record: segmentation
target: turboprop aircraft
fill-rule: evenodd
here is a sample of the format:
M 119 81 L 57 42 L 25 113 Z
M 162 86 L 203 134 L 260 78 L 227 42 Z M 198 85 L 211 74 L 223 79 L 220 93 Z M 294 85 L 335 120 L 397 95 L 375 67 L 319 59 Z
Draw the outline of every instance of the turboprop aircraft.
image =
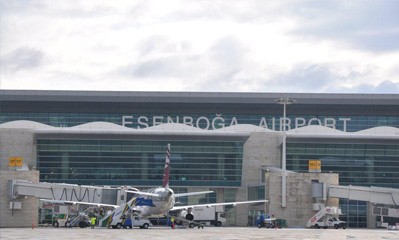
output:
M 191 192 L 189 193 L 183 193 L 175 194 L 173 190 L 169 188 L 170 157 L 170 144 L 168 144 L 167 149 L 164 172 L 163 182 L 161 187 L 149 189 L 149 190 L 144 192 L 128 191 L 129 192 L 144 196 L 147 202 L 146 204 L 136 204 L 131 206 L 130 210 L 134 212 L 134 214 L 144 218 L 162 217 L 167 216 L 169 212 L 174 211 L 180 211 L 179 216 L 184 218 L 189 221 L 195 220 L 192 213 L 192 209 L 197 208 L 209 208 L 215 206 L 234 205 L 243 204 L 264 203 L 268 200 L 249 201 L 239 202 L 218 203 L 208 204 L 193 205 L 183 206 L 175 206 L 176 198 L 187 196 L 197 195 L 211 193 L 214 191 Z

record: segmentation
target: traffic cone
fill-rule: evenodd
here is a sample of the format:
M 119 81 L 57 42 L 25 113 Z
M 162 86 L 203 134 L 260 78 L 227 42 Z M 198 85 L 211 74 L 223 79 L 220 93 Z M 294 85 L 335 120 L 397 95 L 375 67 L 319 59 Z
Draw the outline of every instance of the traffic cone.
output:
M 32 219 L 32 229 L 34 229 L 34 221 Z

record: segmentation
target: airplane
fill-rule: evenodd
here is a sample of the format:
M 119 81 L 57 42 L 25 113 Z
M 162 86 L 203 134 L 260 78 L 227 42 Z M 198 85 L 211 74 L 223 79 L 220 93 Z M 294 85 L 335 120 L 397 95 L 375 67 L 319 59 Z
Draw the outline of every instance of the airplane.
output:
M 192 209 L 197 208 L 209 208 L 215 206 L 220 206 L 231 205 L 235 206 L 241 204 L 245 204 L 264 203 L 268 201 L 266 200 L 236 202 L 221 203 L 205 204 L 182 206 L 175 206 L 176 202 L 176 198 L 195 195 L 199 195 L 203 194 L 212 193 L 213 191 L 192 192 L 188 193 L 183 193 L 175 194 L 173 190 L 169 186 L 170 158 L 170 144 L 167 144 L 167 150 L 163 178 L 163 182 L 161 187 L 153 188 L 145 192 L 127 191 L 128 192 L 135 193 L 139 195 L 145 196 L 149 204 L 137 204 L 132 206 L 130 210 L 134 212 L 134 214 L 139 216 L 143 218 L 147 218 L 162 217 L 168 216 L 169 212 L 174 211 L 180 211 L 179 216 L 184 218 L 189 221 L 193 221 L 194 217 L 192 213 Z
M 221 203 L 203 204 L 183 206 L 175 206 L 177 198 L 188 196 L 205 194 L 209 193 L 213 193 L 213 191 L 206 191 L 175 194 L 173 190 L 169 186 L 170 160 L 170 145 L 168 143 L 164 169 L 163 182 L 161 187 L 153 188 L 143 191 L 139 191 L 138 189 L 130 190 L 126 190 L 125 192 L 133 193 L 137 195 L 121 206 L 105 204 L 69 201 L 56 201 L 71 204 L 75 204 L 90 205 L 100 207 L 104 206 L 116 208 L 108 218 L 106 226 L 116 226 L 116 224 L 120 222 L 121 217 L 129 212 L 144 219 L 162 217 L 168 217 L 170 212 L 179 211 L 179 220 L 187 220 L 189 223 L 195 219 L 191 211 L 195 208 L 208 208 L 216 206 L 223 206 L 230 205 L 234 206 L 242 204 L 248 204 L 265 203 L 269 200 L 246 201 L 240 202 L 229 202 Z M 56 202 L 53 200 L 46 200 L 49 201 Z

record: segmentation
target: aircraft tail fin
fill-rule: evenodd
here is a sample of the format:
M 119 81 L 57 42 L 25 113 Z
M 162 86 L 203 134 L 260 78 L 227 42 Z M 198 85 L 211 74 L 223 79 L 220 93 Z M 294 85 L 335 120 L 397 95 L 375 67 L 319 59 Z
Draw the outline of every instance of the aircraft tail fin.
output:
M 167 150 L 165 164 L 164 172 L 163 181 L 162 187 L 167 188 L 169 187 L 169 180 L 170 164 L 170 144 L 167 145 Z

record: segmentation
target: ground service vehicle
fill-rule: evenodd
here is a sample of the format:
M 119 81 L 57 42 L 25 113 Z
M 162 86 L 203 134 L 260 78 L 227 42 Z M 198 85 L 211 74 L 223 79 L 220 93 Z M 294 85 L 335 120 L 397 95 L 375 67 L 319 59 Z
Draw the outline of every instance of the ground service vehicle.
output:
M 258 228 L 263 228 L 261 227 L 270 228 L 279 227 L 277 228 L 287 227 L 287 225 L 286 220 L 279 218 L 271 218 L 270 215 L 261 214 L 257 219 L 255 223 Z
M 67 223 L 69 218 L 68 214 L 60 214 L 59 217 L 54 220 L 52 225 L 57 228 L 57 227 L 61 226 L 62 227 L 67 227 Z
M 333 227 L 336 229 L 341 228 L 346 229 L 346 222 L 339 220 L 340 219 L 335 216 L 342 214 L 341 210 L 337 207 L 326 207 L 322 209 L 310 219 L 307 223 L 307 227 L 313 227 L 317 229 L 321 227 L 325 228 L 325 229 L 329 227 Z
M 226 219 L 224 211 L 223 206 L 214 206 L 216 207 L 204 208 L 194 208 L 191 213 L 194 217 L 194 221 L 202 223 L 208 223 L 211 225 L 217 226 L 221 226 L 226 224 Z
M 67 214 L 61 214 L 60 218 L 55 219 L 53 223 L 53 226 L 57 228 L 57 227 L 61 226 L 62 227 L 76 227 L 85 228 L 91 226 L 91 223 L 87 215 L 81 214 L 80 214 L 77 216 L 70 216 Z
M 149 220 L 145 219 L 141 219 L 138 217 L 134 217 L 134 222 L 133 220 L 134 227 L 139 227 L 141 229 L 148 229 L 152 224 Z M 132 228 L 132 222 L 130 218 L 123 221 L 122 220 L 121 226 L 124 228 Z M 118 225 L 115 227 L 118 228 Z
M 256 221 L 255 224 L 258 228 L 267 227 L 269 227 L 268 225 L 266 226 L 266 220 L 271 218 L 270 215 L 262 214 L 258 216 Z

